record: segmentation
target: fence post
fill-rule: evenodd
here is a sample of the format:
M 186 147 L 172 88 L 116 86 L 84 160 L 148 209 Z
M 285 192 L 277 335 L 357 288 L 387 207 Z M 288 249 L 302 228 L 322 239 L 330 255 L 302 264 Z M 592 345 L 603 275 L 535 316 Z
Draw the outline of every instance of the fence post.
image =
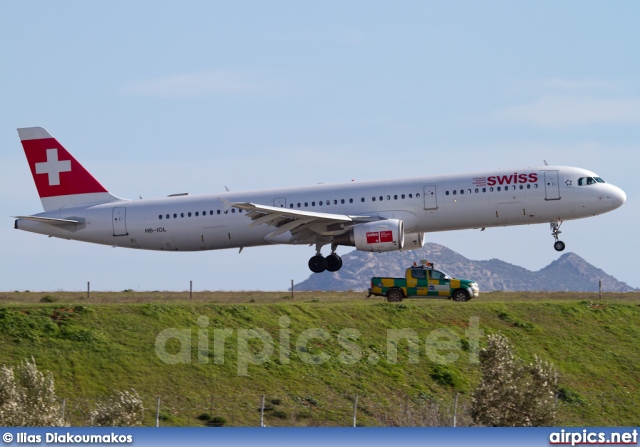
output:
M 294 281 L 292 278 L 291 283 L 291 299 L 294 300 Z
M 90 297 L 90 282 L 87 282 L 87 298 L 89 301 Z
M 66 400 L 64 397 L 62 400 L 62 421 L 63 425 L 65 421 L 65 414 L 66 404 Z
M 264 422 L 264 412 L 265 400 L 265 396 L 263 393 L 261 400 L 261 406 L 260 423 L 260 427 L 265 427 Z
M 355 428 L 357 424 L 357 413 L 358 399 L 358 395 L 356 395 L 354 400 L 353 419 L 353 427 Z
M 159 421 L 160 403 L 160 397 L 157 397 L 156 415 L 156 427 L 159 427 Z
M 190 299 L 192 299 L 192 290 L 193 282 L 194 281 L 190 280 Z
M 600 280 L 599 283 L 599 300 L 603 299 L 602 298 L 602 280 Z
M 453 427 L 456 427 L 457 425 L 457 415 L 458 399 L 458 395 L 460 395 L 456 392 L 454 400 L 453 419 Z

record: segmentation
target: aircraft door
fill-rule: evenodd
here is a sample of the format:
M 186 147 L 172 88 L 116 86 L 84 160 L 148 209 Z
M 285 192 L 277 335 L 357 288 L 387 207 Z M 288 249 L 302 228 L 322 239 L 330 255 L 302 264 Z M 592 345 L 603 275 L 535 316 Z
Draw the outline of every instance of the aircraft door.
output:
M 437 209 L 438 207 L 437 202 L 436 189 L 436 185 L 425 185 L 424 188 L 424 210 Z
M 221 226 L 217 227 L 208 227 L 202 228 L 200 238 L 200 248 L 205 250 L 226 248 L 232 246 L 231 234 L 227 226 Z
M 274 207 L 286 208 L 286 198 L 274 198 L 273 203 L 274 203 Z
M 559 176 L 558 171 L 544 171 L 545 183 L 545 196 L 546 200 L 560 200 L 559 180 Z
M 124 236 L 128 235 L 126 224 L 126 207 L 118 206 L 120 207 L 114 207 L 112 216 L 113 220 L 113 236 Z

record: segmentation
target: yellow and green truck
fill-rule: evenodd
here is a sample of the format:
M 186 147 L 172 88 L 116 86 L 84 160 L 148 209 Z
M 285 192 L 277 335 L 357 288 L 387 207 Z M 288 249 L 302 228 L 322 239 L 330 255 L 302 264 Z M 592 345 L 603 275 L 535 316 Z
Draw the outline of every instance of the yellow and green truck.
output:
M 371 278 L 371 286 L 368 290 L 368 296 L 386 296 L 388 302 L 399 302 L 408 297 L 448 297 L 455 301 L 466 301 L 479 296 L 479 288 L 476 282 L 469 280 L 452 278 L 446 274 L 433 268 L 433 263 L 423 262 L 421 265 L 412 266 L 406 269 L 405 278 L 375 277 Z

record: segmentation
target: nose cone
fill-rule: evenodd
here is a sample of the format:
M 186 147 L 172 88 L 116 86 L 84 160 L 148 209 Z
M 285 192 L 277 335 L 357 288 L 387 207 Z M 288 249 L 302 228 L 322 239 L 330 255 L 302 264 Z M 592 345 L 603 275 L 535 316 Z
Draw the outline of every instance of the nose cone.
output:
M 607 196 L 607 198 L 611 204 L 614 209 L 618 208 L 624 204 L 627 198 L 626 193 L 622 189 L 617 187 L 613 185 L 609 185 L 609 190 Z

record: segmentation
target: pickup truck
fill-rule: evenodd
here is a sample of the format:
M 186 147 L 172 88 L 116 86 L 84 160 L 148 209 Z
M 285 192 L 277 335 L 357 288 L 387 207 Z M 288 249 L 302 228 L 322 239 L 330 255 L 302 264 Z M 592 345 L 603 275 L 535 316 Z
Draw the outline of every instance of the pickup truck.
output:
M 464 279 L 455 279 L 440 271 L 433 268 L 433 264 L 425 262 L 421 265 L 415 265 L 406 269 L 405 278 L 375 277 L 371 278 L 371 286 L 368 290 L 368 296 L 386 296 L 388 302 L 401 302 L 405 297 L 422 296 L 443 296 L 459 302 L 466 301 L 479 296 L 479 288 L 476 282 Z

